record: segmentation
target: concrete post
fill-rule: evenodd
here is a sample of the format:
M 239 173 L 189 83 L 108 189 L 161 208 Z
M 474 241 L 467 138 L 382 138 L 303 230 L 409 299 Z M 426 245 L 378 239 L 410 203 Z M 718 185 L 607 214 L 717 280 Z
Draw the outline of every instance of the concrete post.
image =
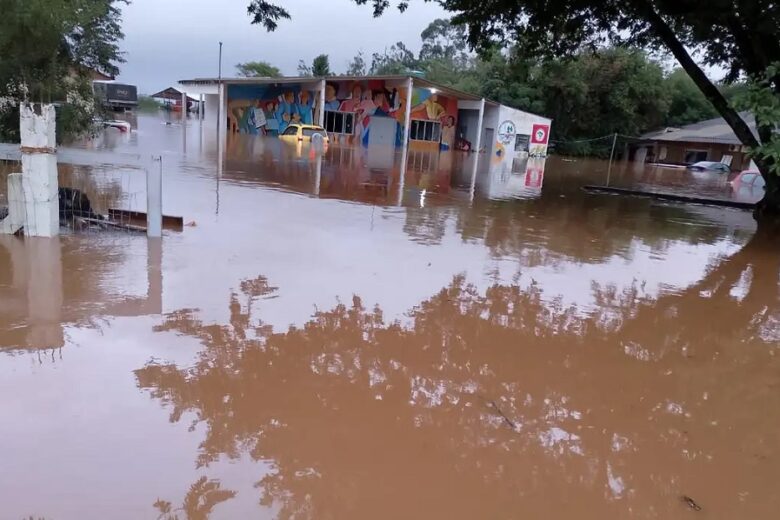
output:
M 409 142 L 410 135 L 411 117 L 411 113 L 413 90 L 413 78 L 410 76 L 407 83 L 407 94 L 405 110 L 404 125 L 404 134 L 403 147 L 408 146 Z
M 152 157 L 147 166 L 147 237 L 162 237 L 162 156 Z
M 198 118 L 201 122 L 204 118 L 204 95 L 200 93 L 199 97 L 198 110 Z
M 53 237 L 59 235 L 59 217 L 58 184 L 55 130 L 56 115 L 54 106 L 50 104 L 40 105 L 40 115 L 37 114 L 32 105 L 23 102 L 20 106 L 20 124 L 22 163 L 22 185 L 25 203 L 25 216 L 24 231 L 27 236 Z
M 0 233 L 5 234 L 14 234 L 24 227 L 25 219 L 25 201 L 22 180 L 22 174 L 18 173 L 11 173 L 8 177 L 8 214 L 5 219 L 0 220 Z
M 480 102 L 480 106 L 478 120 L 477 137 L 476 142 L 471 151 L 479 153 L 481 147 L 481 143 L 483 132 L 484 119 L 485 107 L 485 100 L 483 97 Z
M 325 94 L 326 82 L 323 78 L 320 82 L 319 94 L 318 105 L 318 125 L 324 128 L 325 110 Z
M 181 100 L 182 108 L 181 112 L 182 116 L 182 125 L 186 124 L 187 118 L 187 107 L 188 97 L 186 93 L 187 92 L 182 92 L 182 96 Z

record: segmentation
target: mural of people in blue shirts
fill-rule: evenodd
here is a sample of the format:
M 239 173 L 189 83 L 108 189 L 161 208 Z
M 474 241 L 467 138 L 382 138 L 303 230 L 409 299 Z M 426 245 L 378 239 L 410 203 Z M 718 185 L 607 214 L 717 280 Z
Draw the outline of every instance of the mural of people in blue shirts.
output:
M 296 106 L 297 112 L 299 114 L 301 122 L 309 125 L 313 124 L 313 97 L 309 91 L 303 90 L 298 95 L 298 102 Z

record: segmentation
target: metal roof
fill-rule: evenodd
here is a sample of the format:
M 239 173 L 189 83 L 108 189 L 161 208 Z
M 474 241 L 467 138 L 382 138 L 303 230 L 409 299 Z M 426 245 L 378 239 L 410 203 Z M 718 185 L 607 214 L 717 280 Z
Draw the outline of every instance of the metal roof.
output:
M 642 135 L 642 139 L 657 141 L 694 142 L 729 144 L 741 144 L 741 142 L 723 118 L 715 118 L 703 121 L 677 128 L 668 128 L 658 131 L 652 132 Z M 746 111 L 738 114 L 748 125 L 753 133 L 757 137 L 755 117 Z
M 455 89 L 417 76 L 405 74 L 407 75 L 344 76 L 308 77 L 249 77 L 199 78 L 180 80 L 179 84 L 184 86 L 207 85 L 216 85 L 220 83 L 229 84 L 280 84 L 310 82 L 325 80 L 326 82 L 333 81 L 369 81 L 373 80 L 388 81 L 406 81 L 411 77 L 416 84 L 425 88 L 434 88 L 443 93 L 447 93 L 459 99 L 479 101 L 482 97 Z M 499 107 L 500 103 L 486 99 L 486 104 Z

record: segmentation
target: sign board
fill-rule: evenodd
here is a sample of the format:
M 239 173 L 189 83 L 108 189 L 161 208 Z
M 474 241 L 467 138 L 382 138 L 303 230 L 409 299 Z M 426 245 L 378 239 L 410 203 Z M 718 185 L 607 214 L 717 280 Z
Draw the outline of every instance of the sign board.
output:
M 531 138 L 531 144 L 547 144 L 549 137 L 549 125 L 545 124 L 533 124 Z
M 511 120 L 507 120 L 499 124 L 498 131 L 498 141 L 503 144 L 509 144 L 515 136 L 516 126 Z

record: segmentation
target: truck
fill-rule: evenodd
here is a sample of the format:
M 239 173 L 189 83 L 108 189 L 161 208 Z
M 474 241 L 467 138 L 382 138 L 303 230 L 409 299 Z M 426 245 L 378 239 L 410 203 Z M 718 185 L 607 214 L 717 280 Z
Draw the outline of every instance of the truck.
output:
M 133 85 L 118 83 L 111 81 L 93 81 L 93 90 L 98 101 L 104 108 L 116 111 L 124 111 L 135 108 L 138 104 L 137 87 Z

